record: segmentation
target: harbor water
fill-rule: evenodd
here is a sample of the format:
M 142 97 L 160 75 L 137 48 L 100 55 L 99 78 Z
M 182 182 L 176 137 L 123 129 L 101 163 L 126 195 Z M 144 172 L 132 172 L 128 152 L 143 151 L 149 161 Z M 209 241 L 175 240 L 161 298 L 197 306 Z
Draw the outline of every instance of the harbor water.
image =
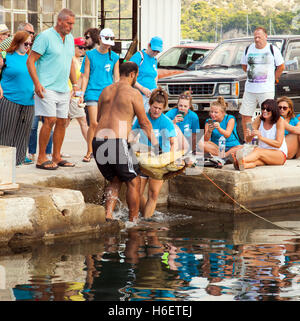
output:
M 156 212 L 151 221 L 140 220 L 136 225 L 126 222 L 128 214 L 126 210 L 121 208 L 116 214 L 116 218 L 123 220 L 126 226 L 121 232 L 115 235 L 85 235 L 80 237 L 27 244 L 10 244 L 10 248 L 2 252 L 0 258 L 0 300 L 33 301 L 258 301 L 300 301 L 300 234 L 300 225 L 299 210 L 260 213 L 267 221 L 246 213 L 235 216 L 168 209 Z

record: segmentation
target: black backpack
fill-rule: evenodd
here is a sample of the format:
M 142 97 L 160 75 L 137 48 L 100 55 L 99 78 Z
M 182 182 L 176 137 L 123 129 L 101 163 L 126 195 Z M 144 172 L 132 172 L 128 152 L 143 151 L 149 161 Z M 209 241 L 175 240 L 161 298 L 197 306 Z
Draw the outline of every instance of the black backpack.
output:
M 275 63 L 274 50 L 273 46 L 274 45 L 270 44 L 270 50 L 273 56 L 274 60 L 275 71 L 277 68 L 277 67 Z M 246 56 L 250 45 L 248 45 L 245 50 L 245 56 Z

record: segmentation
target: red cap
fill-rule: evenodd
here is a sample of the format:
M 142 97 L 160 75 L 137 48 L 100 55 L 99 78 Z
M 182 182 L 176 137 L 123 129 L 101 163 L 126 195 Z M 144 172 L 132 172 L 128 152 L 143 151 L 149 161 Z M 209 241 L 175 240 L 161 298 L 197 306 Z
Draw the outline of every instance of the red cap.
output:
M 85 39 L 83 37 L 79 37 L 74 39 L 74 44 L 78 46 L 84 46 L 85 44 Z

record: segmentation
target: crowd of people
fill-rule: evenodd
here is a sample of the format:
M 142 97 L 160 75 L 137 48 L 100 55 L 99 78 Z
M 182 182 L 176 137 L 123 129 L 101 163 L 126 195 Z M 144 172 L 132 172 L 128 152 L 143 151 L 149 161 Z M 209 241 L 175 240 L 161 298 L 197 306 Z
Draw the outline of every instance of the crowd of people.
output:
M 156 155 L 180 150 L 195 154 L 200 150 L 211 157 L 220 155 L 219 142 L 221 138 L 225 140 L 225 149 L 223 157 L 228 163 L 233 162 L 235 169 L 240 170 L 265 165 L 283 165 L 287 159 L 300 157 L 300 115 L 295 115 L 292 102 L 287 96 L 274 100 L 275 85 L 284 69 L 283 59 L 278 48 L 267 43 L 267 31 L 260 27 L 254 31 L 254 43 L 247 47 L 241 62 L 247 77 L 241 110 L 244 141 L 238 135 L 236 118 L 226 112 L 228 104 L 223 97 L 219 97 L 210 104 L 209 118 L 205 122 L 203 140 L 199 140 L 200 127 L 198 115 L 193 111 L 192 92 L 186 91 L 180 94 L 176 106 L 165 113 L 168 106 L 168 93 L 157 85 L 157 55 L 163 51 L 163 40 L 157 36 L 151 38 L 146 49 L 137 52 L 126 62 L 120 63 L 119 56 L 111 49 L 115 44 L 115 36 L 111 29 L 88 28 L 83 37 L 73 38 L 71 33 L 75 20 L 74 12 L 64 8 L 58 15 L 56 25 L 36 35 L 30 22 L 20 24 L 15 34 L 10 36 L 8 28 L 0 24 L 0 65 L 1 69 L 0 102 L 0 145 L 16 147 L 16 165 L 35 163 L 37 168 L 45 170 L 56 170 L 60 167 L 75 167 L 74 163 L 67 160 L 61 150 L 67 127 L 73 118 L 78 121 L 83 138 L 86 142 L 87 150 L 81 161 L 90 162 L 94 157 L 99 170 L 108 182 L 105 192 L 106 220 L 112 219 L 117 197 L 123 182 L 127 185 L 126 199 L 128 204 L 130 221 L 135 221 L 140 210 L 145 218 L 150 218 L 154 212 L 163 181 L 152 178 L 141 172 L 130 143 L 137 139 L 141 145 L 151 147 Z M 259 144 L 245 156 L 239 158 L 237 152 L 256 137 Z M 257 104 L 261 105 L 261 114 L 252 121 Z M 148 198 L 144 198 L 144 190 L 148 182 Z M 43 122 L 38 133 L 39 121 Z

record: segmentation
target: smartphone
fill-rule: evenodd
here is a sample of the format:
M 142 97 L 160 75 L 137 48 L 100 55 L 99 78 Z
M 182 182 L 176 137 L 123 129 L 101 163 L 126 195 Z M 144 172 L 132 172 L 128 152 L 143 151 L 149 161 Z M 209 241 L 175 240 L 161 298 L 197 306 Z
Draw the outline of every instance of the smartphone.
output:
M 178 114 L 182 116 L 183 118 L 185 114 L 185 112 L 181 111 L 178 111 Z
M 246 123 L 247 130 L 248 129 L 251 131 L 253 131 L 252 123 L 250 122 Z
M 213 120 L 212 119 L 208 119 L 208 124 L 211 125 L 213 124 Z

